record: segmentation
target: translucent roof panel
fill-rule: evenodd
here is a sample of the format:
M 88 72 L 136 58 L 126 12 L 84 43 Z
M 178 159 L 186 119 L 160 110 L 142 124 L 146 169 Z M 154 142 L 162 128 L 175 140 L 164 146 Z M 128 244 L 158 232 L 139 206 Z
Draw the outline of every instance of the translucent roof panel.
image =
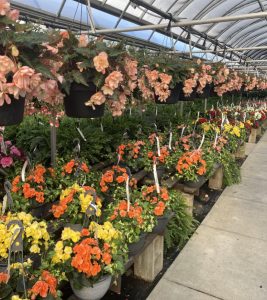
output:
M 167 23 L 169 18 L 165 14 L 171 14 L 174 22 L 181 19 L 190 20 L 209 19 L 224 16 L 229 16 L 253 13 L 267 9 L 267 0 L 131 0 L 91 0 L 92 11 L 94 22 L 97 28 L 102 29 L 125 28 L 140 25 Z M 267 18 L 258 19 L 226 22 L 191 26 L 194 32 L 191 36 L 192 40 L 199 49 L 203 44 L 205 35 L 207 35 L 208 41 L 214 44 L 218 41 L 230 47 L 247 47 L 261 45 L 267 42 Z M 23 14 L 27 8 L 54 15 L 56 19 L 60 11 L 60 18 L 71 21 L 75 21 L 77 24 L 81 23 L 89 28 L 88 13 L 85 0 L 11 0 L 12 5 L 17 5 L 24 6 Z M 150 43 L 171 48 L 174 44 L 168 36 L 169 32 L 164 33 L 164 30 L 147 30 L 123 33 L 120 35 L 130 37 Z M 172 28 L 173 38 L 175 42 L 180 38 L 187 39 L 189 29 L 179 28 Z M 243 53 L 250 56 L 263 56 L 267 57 L 265 50 L 259 51 L 256 50 Z M 175 46 L 179 51 L 188 51 L 188 47 L 181 42 L 176 42 Z

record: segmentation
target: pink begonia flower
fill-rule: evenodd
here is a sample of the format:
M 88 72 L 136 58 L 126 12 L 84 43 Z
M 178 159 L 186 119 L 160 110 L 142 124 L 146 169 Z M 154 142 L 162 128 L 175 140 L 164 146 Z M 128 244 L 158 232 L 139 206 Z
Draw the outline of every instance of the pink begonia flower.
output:
M 16 21 L 19 19 L 19 14 L 20 14 L 19 10 L 15 9 L 10 11 L 7 13 L 7 15 L 11 20 L 15 22 Z
M 93 60 L 95 68 L 97 71 L 103 73 L 101 74 L 105 74 L 107 68 L 109 67 L 108 56 L 106 52 L 102 52 L 93 58 Z
M 1 16 L 5 16 L 8 12 L 10 9 L 10 5 L 9 1 L 5 0 L 0 0 L 0 14 Z
M 12 146 L 10 149 L 10 153 L 16 156 L 20 157 L 21 156 L 21 152 L 20 151 L 16 146 Z
M 2 159 L 1 157 L 0 163 L 4 169 L 5 168 L 10 167 L 12 165 L 13 161 L 12 157 L 3 157 Z

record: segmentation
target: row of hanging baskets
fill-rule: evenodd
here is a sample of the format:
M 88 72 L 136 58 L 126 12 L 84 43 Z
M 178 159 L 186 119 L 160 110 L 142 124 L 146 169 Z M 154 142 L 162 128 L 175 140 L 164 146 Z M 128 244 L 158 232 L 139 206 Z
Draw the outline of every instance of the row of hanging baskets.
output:
M 81 84 L 73 83 L 71 86 L 69 95 L 65 95 L 64 100 L 64 104 L 65 112 L 68 117 L 77 118 L 99 118 L 104 115 L 105 107 L 105 103 L 100 105 L 90 106 L 86 106 L 85 104 L 91 97 L 95 93 L 96 89 L 95 85 L 92 83 L 87 86 Z M 0 107 L 0 126 L 5 126 L 18 124 L 22 122 L 23 118 L 25 103 L 25 98 L 20 97 L 18 100 L 11 98 L 11 104 L 4 103 L 4 105 Z M 174 104 L 180 101 L 189 101 L 193 100 L 197 98 L 207 99 L 214 90 L 213 86 L 209 84 L 204 88 L 202 94 L 198 94 L 196 88 L 194 88 L 192 93 L 188 96 L 185 95 L 183 91 L 183 83 L 178 83 L 171 91 L 170 96 L 166 100 L 166 102 L 163 102 L 156 98 L 155 101 L 156 104 Z

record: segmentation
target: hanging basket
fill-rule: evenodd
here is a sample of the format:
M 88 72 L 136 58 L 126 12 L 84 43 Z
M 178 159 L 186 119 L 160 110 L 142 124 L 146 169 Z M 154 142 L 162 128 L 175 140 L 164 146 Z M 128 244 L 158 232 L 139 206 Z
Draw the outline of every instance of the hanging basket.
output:
M 157 219 L 157 225 L 153 228 L 152 233 L 153 234 L 164 235 L 165 230 L 168 224 L 173 215 L 173 213 L 166 213 L 162 216 L 159 216 Z
M 4 126 L 15 125 L 21 123 L 23 119 L 25 104 L 25 98 L 20 97 L 18 100 L 11 96 L 10 95 L 11 100 L 11 104 L 4 103 L 3 106 L 0 106 L 0 126 Z
M 135 256 L 136 255 L 144 248 L 147 235 L 148 234 L 142 233 L 140 236 L 138 241 L 133 243 L 128 244 L 128 256 L 131 257 Z
M 104 115 L 105 103 L 101 105 L 95 105 L 95 110 L 90 106 L 86 106 L 85 104 L 91 97 L 96 91 L 96 86 L 91 82 L 88 87 L 82 84 L 73 83 L 71 86 L 69 95 L 65 95 L 64 102 L 65 112 L 68 117 L 77 118 L 99 118 Z
M 206 85 L 202 91 L 204 93 L 197 93 L 197 97 L 201 99 L 208 99 L 210 97 L 210 93 L 212 88 L 212 85 L 210 84 L 206 84 Z

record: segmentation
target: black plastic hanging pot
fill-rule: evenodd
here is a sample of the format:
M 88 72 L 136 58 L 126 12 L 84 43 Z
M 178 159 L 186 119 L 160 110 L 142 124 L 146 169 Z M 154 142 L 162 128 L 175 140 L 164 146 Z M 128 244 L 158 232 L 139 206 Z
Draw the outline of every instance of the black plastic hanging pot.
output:
M 88 87 L 82 84 L 72 83 L 69 95 L 65 95 L 64 102 L 65 112 L 68 117 L 77 118 L 99 118 L 104 115 L 105 103 L 100 105 L 95 105 L 94 109 L 90 106 L 86 106 L 85 103 L 90 99 L 92 95 L 96 93 L 96 87 L 91 81 Z
M 203 90 L 203 91 L 202 95 L 201 93 L 197 93 L 197 97 L 201 99 L 208 99 L 210 96 L 210 92 L 212 88 L 211 84 L 206 84 L 206 85 Z
M 24 114 L 25 102 L 25 98 L 20 97 L 19 99 L 16 99 L 12 96 L 10 96 L 11 100 L 10 104 L 5 103 L 1 106 L 0 107 L 0 126 L 4 126 L 15 125 L 21 123 L 23 119 Z
M 179 87 L 176 87 L 180 90 L 179 97 L 179 101 L 191 101 L 195 99 L 196 97 L 197 99 L 197 87 L 193 88 L 193 89 L 192 93 L 188 96 L 186 96 L 183 90 L 184 85 L 183 84 L 182 82 L 181 82 L 176 85 Z

